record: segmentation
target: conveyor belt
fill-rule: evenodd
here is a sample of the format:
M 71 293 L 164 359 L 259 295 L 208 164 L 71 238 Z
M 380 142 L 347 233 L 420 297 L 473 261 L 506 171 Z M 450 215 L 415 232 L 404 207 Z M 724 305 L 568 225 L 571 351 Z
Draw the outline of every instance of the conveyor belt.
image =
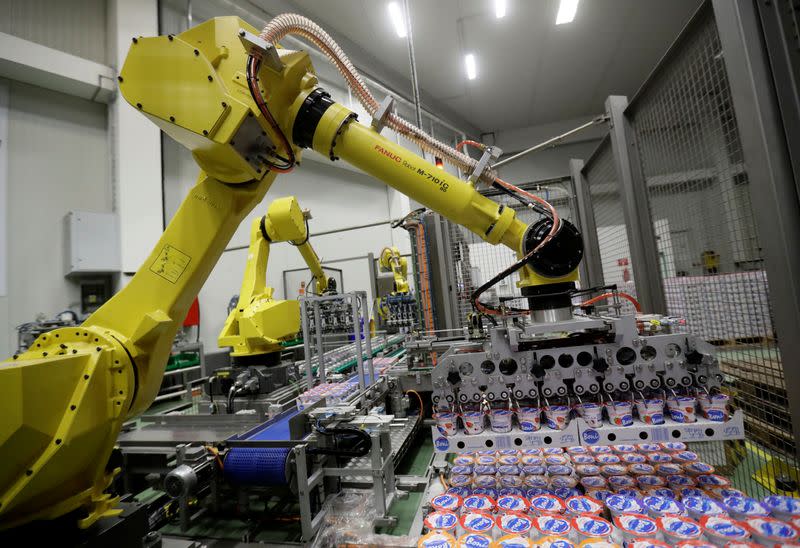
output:
M 224 470 L 226 479 L 233 484 L 259 486 L 270 486 L 285 485 L 289 482 L 288 458 L 292 448 L 251 448 L 237 447 L 231 449 L 226 456 Z M 291 439 L 289 421 L 298 414 L 299 410 L 293 409 L 281 416 L 236 439 L 241 439 L 257 441 L 281 441 Z

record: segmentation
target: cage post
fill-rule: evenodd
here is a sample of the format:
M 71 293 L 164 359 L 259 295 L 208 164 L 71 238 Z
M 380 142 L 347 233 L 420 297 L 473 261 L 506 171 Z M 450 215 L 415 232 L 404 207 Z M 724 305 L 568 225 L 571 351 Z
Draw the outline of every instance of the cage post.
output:
M 584 161 L 580 159 L 571 159 L 569 163 L 579 222 L 584 244 L 584 257 L 582 263 L 581 279 L 586 282 L 580 285 L 588 287 L 599 286 L 604 284 L 601 258 L 600 254 L 597 230 L 591 203 L 591 197 L 587 181 L 583 173 Z

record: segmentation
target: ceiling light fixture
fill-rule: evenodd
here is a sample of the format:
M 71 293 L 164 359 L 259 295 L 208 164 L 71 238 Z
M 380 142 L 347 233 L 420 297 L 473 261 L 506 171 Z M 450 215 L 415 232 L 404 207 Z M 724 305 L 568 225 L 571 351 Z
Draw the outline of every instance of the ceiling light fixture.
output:
M 388 9 L 391 20 L 396 32 L 399 37 L 403 38 L 407 37 L 407 29 L 404 15 L 398 2 L 390 2 L 388 5 Z
M 474 54 L 470 53 L 465 55 L 465 65 L 467 77 L 470 81 L 476 79 L 477 75 L 476 60 Z
M 503 18 L 506 14 L 506 0 L 494 0 L 495 14 L 497 19 Z
M 566 24 L 572 22 L 574 19 L 577 11 L 579 0 L 560 0 L 560 4 L 556 20 L 556 25 Z

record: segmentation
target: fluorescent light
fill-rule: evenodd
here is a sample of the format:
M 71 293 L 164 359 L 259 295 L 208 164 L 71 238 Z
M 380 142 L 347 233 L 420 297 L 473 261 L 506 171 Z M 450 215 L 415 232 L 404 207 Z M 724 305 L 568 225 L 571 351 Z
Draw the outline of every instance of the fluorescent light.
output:
M 572 22 L 574 20 L 577 10 L 579 0 L 560 0 L 560 4 L 556 20 L 556 25 L 558 25 Z
M 390 2 L 388 5 L 388 9 L 391 20 L 396 32 L 399 37 L 404 38 L 407 36 L 407 29 L 404 15 L 398 2 Z
M 465 65 L 467 77 L 470 80 L 474 80 L 477 76 L 477 72 L 475 56 L 471 53 L 465 55 Z
M 506 14 L 506 0 L 494 0 L 495 12 L 496 18 L 503 18 Z

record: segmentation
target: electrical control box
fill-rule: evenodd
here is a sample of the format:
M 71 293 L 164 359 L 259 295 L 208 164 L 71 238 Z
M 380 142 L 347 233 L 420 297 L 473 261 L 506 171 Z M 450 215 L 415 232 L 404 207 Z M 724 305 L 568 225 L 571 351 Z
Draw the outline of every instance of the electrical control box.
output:
M 121 268 L 119 229 L 118 216 L 113 213 L 102 213 L 82 211 L 72 211 L 66 214 L 63 221 L 64 239 L 64 272 L 65 276 L 77 276 L 85 274 L 98 274 L 119 272 Z

